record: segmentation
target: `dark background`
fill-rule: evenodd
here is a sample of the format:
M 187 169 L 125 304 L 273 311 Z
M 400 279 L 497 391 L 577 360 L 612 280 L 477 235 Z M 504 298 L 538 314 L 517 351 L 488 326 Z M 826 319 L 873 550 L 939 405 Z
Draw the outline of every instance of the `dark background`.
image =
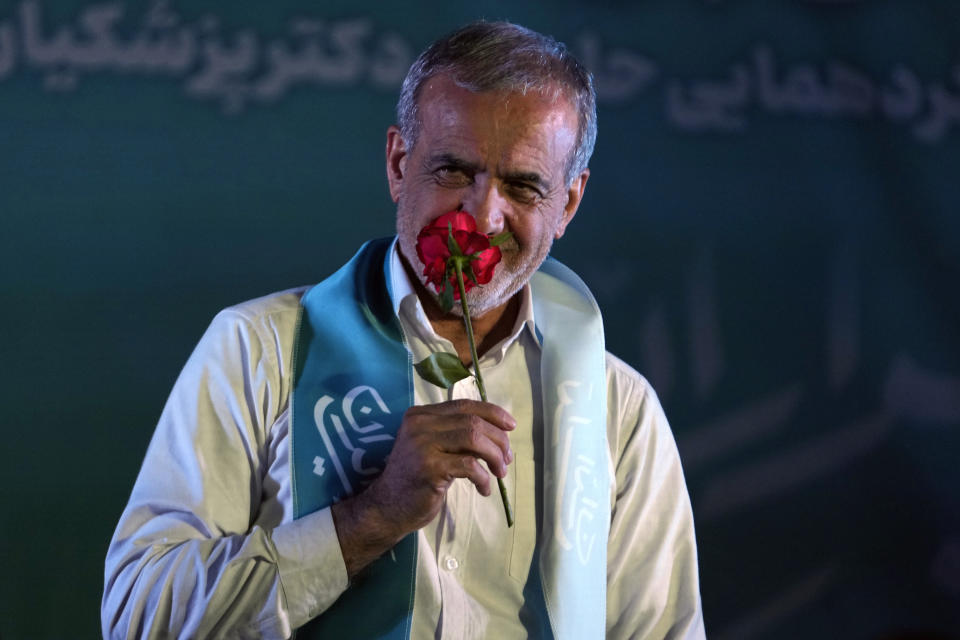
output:
M 346 260 L 365 238 L 393 233 L 393 213 L 384 178 L 383 149 L 400 81 L 415 53 L 439 35 L 477 17 L 511 19 L 565 40 L 597 75 L 600 132 L 584 204 L 555 254 L 585 277 L 605 313 L 608 347 L 652 379 L 679 440 L 697 524 L 704 613 L 711 638 L 883 638 L 906 632 L 951 633 L 960 627 L 960 296 L 960 185 L 960 5 L 954 2 L 695 0 L 420 3 L 360 8 L 349 2 L 101 2 L 0 1 L 0 288 L 2 292 L 3 494 L 0 636 L 7 638 L 97 637 L 105 551 L 171 384 L 206 325 L 219 308 L 279 289 L 318 281 Z M 284 78 L 267 53 L 282 46 L 302 63 L 314 45 L 309 77 Z M 97 38 L 82 25 L 114 8 L 110 33 Z

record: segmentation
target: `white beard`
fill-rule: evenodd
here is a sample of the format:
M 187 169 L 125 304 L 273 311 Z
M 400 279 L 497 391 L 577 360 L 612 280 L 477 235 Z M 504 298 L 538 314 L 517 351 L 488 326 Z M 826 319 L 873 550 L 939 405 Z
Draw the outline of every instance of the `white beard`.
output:
M 523 256 L 515 238 L 511 237 L 500 246 L 502 259 L 495 268 L 493 277 L 489 283 L 473 287 L 466 295 L 471 317 L 479 317 L 504 304 L 525 286 L 529 279 L 546 258 L 550 248 L 549 244 L 541 250 L 542 255 Z M 427 282 L 423 272 L 425 267 L 420 259 L 416 250 L 416 240 L 419 230 L 407 229 L 406 216 L 398 215 L 397 228 L 401 253 L 406 257 L 420 281 L 431 293 L 435 292 L 435 287 Z M 450 313 L 462 317 L 462 308 L 459 303 L 455 303 Z

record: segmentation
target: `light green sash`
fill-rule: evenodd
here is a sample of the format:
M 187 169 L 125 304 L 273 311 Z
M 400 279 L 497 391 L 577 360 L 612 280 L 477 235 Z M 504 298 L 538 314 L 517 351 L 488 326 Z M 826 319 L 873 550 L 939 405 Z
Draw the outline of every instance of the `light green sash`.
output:
M 405 411 L 413 402 L 411 361 L 388 292 L 390 239 L 368 242 L 346 266 L 304 294 L 295 351 L 291 435 L 294 515 L 296 519 L 362 490 L 382 469 Z M 605 632 L 606 551 L 609 522 L 609 483 L 603 334 L 599 311 L 585 286 L 569 269 L 549 259 L 531 279 L 537 333 L 542 342 L 541 377 L 545 423 L 544 529 L 540 533 L 543 594 L 552 629 L 558 638 L 600 638 Z M 366 569 L 329 609 L 300 630 L 299 637 L 409 638 L 416 571 L 416 536 L 415 532 Z

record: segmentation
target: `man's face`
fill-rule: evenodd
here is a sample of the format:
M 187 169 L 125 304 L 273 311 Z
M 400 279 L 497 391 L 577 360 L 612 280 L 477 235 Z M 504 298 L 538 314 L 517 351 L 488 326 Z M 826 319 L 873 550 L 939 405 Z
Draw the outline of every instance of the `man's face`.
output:
M 503 259 L 490 283 L 471 290 L 466 296 L 473 312 L 479 315 L 505 304 L 526 282 L 548 255 L 553 240 L 562 236 L 581 199 L 588 175 L 587 170 L 567 185 L 565 173 L 575 145 L 578 121 L 575 109 L 564 97 L 555 101 L 534 91 L 526 95 L 498 92 L 474 93 L 459 87 L 445 75 L 429 78 L 418 99 L 421 126 L 414 149 L 407 148 L 396 127 L 389 128 L 387 144 L 387 170 L 391 196 L 397 204 L 397 227 L 401 252 L 419 275 L 424 270 L 415 250 L 417 234 L 426 224 L 445 212 L 461 209 L 475 215 L 479 231 L 492 235 L 508 229 L 514 237 L 502 246 Z

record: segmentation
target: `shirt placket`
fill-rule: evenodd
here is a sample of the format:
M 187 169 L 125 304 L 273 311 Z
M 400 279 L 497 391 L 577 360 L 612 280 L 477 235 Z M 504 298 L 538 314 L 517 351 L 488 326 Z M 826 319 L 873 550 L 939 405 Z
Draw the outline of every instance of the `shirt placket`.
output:
M 443 640 L 450 640 L 471 637 L 471 621 L 475 615 L 471 602 L 464 589 L 463 572 L 470 570 L 466 561 L 473 526 L 476 519 L 476 490 L 470 479 L 458 478 L 453 483 L 447 493 L 445 508 L 448 524 L 444 526 L 437 542 L 437 563 L 439 568 L 442 609 L 440 636 Z M 480 400 L 480 395 L 473 378 L 469 377 L 457 382 L 449 391 L 449 399 L 454 400 L 463 399 Z

